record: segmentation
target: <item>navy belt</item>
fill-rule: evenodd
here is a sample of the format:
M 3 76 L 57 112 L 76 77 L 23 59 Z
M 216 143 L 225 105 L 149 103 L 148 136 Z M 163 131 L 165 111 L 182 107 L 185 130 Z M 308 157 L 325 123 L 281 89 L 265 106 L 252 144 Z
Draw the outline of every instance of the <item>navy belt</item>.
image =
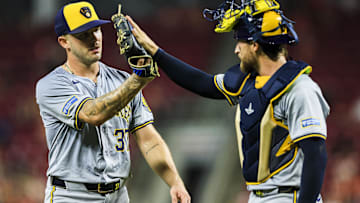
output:
M 103 195 L 114 192 L 120 189 L 121 185 L 121 181 L 117 181 L 119 182 L 114 182 L 106 184 L 104 183 L 93 184 L 91 183 L 83 183 L 87 189 L 87 190 L 92 192 L 96 192 Z M 52 185 L 61 187 L 66 188 L 66 186 L 65 181 L 60 179 L 56 177 L 52 177 Z
M 294 193 L 292 192 L 299 190 L 299 187 L 289 186 L 281 186 L 277 188 L 278 189 L 277 193 Z M 276 193 L 272 193 L 276 190 L 276 187 L 275 189 L 263 190 L 254 190 L 252 191 L 255 195 L 259 197 L 263 197 L 271 194 L 276 194 Z

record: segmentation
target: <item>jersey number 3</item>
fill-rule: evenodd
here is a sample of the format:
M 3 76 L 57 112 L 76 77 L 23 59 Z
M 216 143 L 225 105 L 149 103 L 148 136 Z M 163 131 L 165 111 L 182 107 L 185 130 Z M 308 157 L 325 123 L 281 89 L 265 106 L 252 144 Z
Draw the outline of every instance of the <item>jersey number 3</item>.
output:
M 114 136 L 118 138 L 117 139 L 118 144 L 115 145 L 116 152 L 117 151 L 121 152 L 125 151 L 125 145 L 127 149 L 129 152 L 129 142 L 128 137 L 129 133 L 128 129 L 116 129 L 114 133 Z

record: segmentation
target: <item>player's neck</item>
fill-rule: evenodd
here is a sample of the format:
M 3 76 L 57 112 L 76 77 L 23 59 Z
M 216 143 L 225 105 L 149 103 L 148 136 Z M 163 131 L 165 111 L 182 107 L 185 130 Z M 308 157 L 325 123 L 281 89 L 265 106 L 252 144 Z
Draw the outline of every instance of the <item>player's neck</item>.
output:
M 64 65 L 65 70 L 71 73 L 72 74 L 84 77 L 86 77 L 94 81 L 95 83 L 97 80 L 97 76 L 99 72 L 99 65 L 98 61 L 90 64 L 86 64 L 81 62 L 82 61 L 72 59 L 69 57 Z
M 258 72 L 260 76 L 271 76 L 282 66 L 287 62 L 285 57 L 281 55 L 277 61 L 274 61 L 265 56 L 261 56 L 263 57 L 259 57 L 259 70 Z

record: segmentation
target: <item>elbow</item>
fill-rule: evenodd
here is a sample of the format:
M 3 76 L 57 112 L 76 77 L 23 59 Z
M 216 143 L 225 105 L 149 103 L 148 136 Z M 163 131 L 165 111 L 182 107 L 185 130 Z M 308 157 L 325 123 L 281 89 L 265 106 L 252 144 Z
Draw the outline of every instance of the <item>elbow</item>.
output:
M 299 144 L 302 149 L 306 160 L 312 163 L 315 163 L 320 166 L 321 164 L 321 167 L 325 167 L 327 162 L 328 157 L 327 154 L 325 140 L 317 138 L 312 138 L 301 141 Z
M 103 124 L 104 122 L 105 124 L 105 120 L 95 120 L 90 123 L 90 124 L 95 126 L 99 126 Z
M 169 165 L 170 164 L 165 161 L 161 161 L 156 164 L 154 164 L 154 171 L 161 176 L 167 176 L 168 173 L 169 175 L 172 171 Z
M 84 122 L 94 126 L 99 126 L 106 122 L 106 119 L 105 119 L 100 116 L 86 116 L 86 117 L 82 119 L 80 119 Z
M 109 113 L 105 110 L 99 107 L 100 104 L 98 104 L 95 102 L 96 101 L 91 99 L 84 103 L 85 104 L 81 107 L 80 108 L 79 114 L 74 116 L 78 116 L 79 120 L 85 123 L 87 123 L 94 126 L 99 126 L 106 122 L 109 118 L 110 120 L 110 113 Z

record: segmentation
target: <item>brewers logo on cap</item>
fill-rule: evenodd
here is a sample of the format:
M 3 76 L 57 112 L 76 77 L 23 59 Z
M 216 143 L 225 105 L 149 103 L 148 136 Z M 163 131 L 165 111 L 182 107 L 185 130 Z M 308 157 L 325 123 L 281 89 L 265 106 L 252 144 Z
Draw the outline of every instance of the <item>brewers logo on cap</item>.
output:
M 80 13 L 87 18 L 91 18 L 91 12 L 89 8 L 90 7 L 83 7 L 80 9 Z
M 82 2 L 71 3 L 64 6 L 59 10 L 56 16 L 55 21 L 55 31 L 58 37 L 65 34 L 73 34 L 82 32 L 101 25 L 106 23 L 110 23 L 112 21 L 99 19 L 99 18 L 92 4 L 85 1 L 80 1 Z

